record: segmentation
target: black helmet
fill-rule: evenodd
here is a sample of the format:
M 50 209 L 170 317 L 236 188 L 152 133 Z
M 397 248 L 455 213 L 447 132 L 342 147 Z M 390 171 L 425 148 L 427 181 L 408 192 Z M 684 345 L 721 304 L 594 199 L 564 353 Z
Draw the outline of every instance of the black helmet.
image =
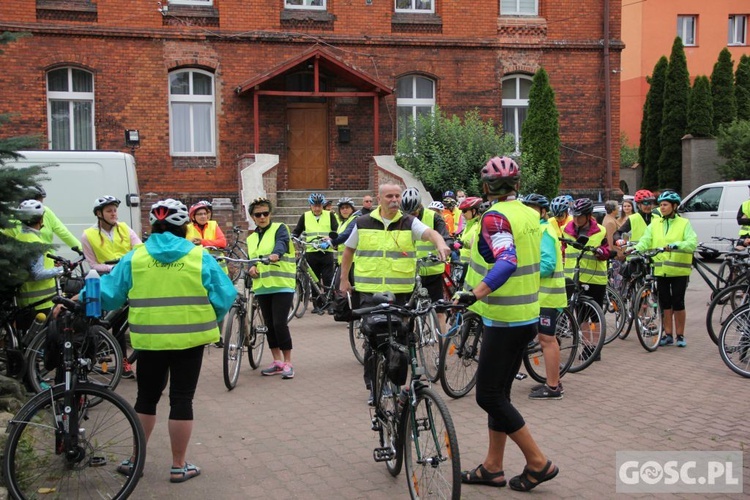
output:
M 539 194 L 533 193 L 525 196 L 521 201 L 526 205 L 537 206 L 544 209 L 549 210 L 550 204 L 548 199 L 546 196 Z
M 592 200 L 588 198 L 581 198 L 574 201 L 572 209 L 572 216 L 590 215 L 593 211 L 594 206 Z

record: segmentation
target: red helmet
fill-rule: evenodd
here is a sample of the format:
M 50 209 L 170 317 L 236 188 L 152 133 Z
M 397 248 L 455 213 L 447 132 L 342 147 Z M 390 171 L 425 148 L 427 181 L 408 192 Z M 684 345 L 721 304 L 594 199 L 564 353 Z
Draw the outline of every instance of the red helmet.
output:
M 654 195 L 651 191 L 644 189 L 636 191 L 636 192 L 634 196 L 634 199 L 636 203 L 641 203 L 645 200 L 654 200 L 655 196 Z
M 196 212 L 201 208 L 205 209 L 210 214 L 213 205 L 209 201 L 202 200 L 190 206 L 189 211 L 189 217 L 192 221 Z
M 491 194 L 505 194 L 515 189 L 515 185 L 520 177 L 520 170 L 517 164 L 512 158 L 506 157 L 495 157 L 490 159 L 481 171 L 481 181 L 487 184 Z
M 482 202 L 482 198 L 476 197 L 467 197 L 460 203 L 459 208 L 462 212 L 464 210 L 473 209 L 471 208 L 477 209 Z

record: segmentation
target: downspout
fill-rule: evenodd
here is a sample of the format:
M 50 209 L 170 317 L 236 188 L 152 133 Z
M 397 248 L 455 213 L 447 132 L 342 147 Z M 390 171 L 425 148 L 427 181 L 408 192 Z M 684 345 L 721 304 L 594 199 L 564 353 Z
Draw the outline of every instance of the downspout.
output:
M 611 90 L 611 81 L 612 73 L 610 67 L 610 0 L 605 0 L 604 5 L 603 36 L 604 40 L 603 44 L 604 72 L 605 114 L 605 124 L 606 146 L 605 152 L 606 160 L 606 173 L 605 186 L 608 198 L 612 198 L 612 177 L 613 173 L 612 162 L 612 131 Z

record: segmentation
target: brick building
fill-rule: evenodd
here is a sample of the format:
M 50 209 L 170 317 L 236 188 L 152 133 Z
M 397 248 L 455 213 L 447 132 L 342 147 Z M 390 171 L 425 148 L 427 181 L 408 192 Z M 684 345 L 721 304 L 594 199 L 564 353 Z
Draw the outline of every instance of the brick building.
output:
M 0 113 L 17 113 L 11 125 L 0 128 L 0 135 L 38 134 L 46 139 L 48 149 L 94 149 L 125 150 L 123 131 L 137 128 L 141 141 L 136 153 L 141 192 L 185 198 L 227 197 L 236 203 L 240 191 L 239 169 L 257 154 L 279 156 L 268 189 L 370 189 L 377 178 L 373 156 L 392 154 L 405 118 L 439 108 L 453 115 L 477 108 L 482 116 L 504 123 L 505 131 L 517 132 L 525 115 L 530 79 L 537 67 L 545 66 L 555 90 L 561 121 L 563 190 L 594 193 L 617 185 L 619 101 L 620 23 L 620 0 L 479 0 L 469 3 L 452 0 L 152 0 L 17 0 L 0 3 L 0 30 L 31 34 L 1 48 L 4 70 L 0 76 Z

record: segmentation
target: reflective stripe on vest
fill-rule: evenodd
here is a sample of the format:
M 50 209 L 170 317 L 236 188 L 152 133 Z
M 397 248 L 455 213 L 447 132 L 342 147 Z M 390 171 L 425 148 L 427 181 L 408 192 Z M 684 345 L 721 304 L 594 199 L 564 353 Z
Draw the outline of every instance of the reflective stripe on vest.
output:
M 57 295 L 57 290 L 55 277 L 36 281 L 31 280 L 26 282 L 21 285 L 16 295 L 17 303 L 18 307 L 25 307 L 38 301 L 46 297 L 51 297 Z M 23 231 L 20 227 L 13 236 L 16 240 L 24 242 L 45 244 L 42 238 L 38 233 L 31 231 Z M 54 266 L 54 262 L 46 256 L 46 251 L 43 258 L 44 269 L 52 269 Z M 38 310 L 51 308 L 54 305 L 49 300 L 35 306 Z
M 466 264 L 470 263 L 471 249 L 473 247 L 475 240 L 479 233 L 480 224 L 478 222 L 480 217 L 476 217 L 468 221 L 467 221 L 464 229 L 461 235 L 460 239 L 462 246 L 459 251 L 459 261 Z
M 129 319 L 132 345 L 135 349 L 150 350 L 181 350 L 218 341 L 219 335 L 215 312 L 208 297 L 208 293 L 202 282 L 202 262 L 204 251 L 202 247 L 197 246 L 178 260 L 171 263 L 162 263 L 153 258 L 148 252 L 145 246 L 139 246 L 132 255 L 132 287 L 129 293 Z
M 563 260 L 562 256 L 561 243 L 557 238 L 555 231 L 547 221 L 542 221 L 542 226 L 545 232 L 553 238 L 555 246 L 556 265 L 552 276 L 548 277 L 540 277 L 540 282 L 539 297 L 540 307 L 551 308 L 562 308 L 567 306 L 567 295 L 565 285 L 565 275 L 563 269 Z
M 750 218 L 750 200 L 746 200 L 748 201 L 743 202 L 741 206 L 742 212 L 745 218 Z M 744 225 L 740 227 L 739 236 L 750 236 L 750 226 Z
M 690 276 L 692 269 L 693 252 L 677 249 L 661 253 L 654 257 L 654 275 L 659 276 L 673 277 L 678 276 Z M 663 248 L 672 243 L 676 243 L 684 240 L 684 232 L 689 223 L 687 219 L 678 216 L 670 219 L 659 218 L 653 221 L 651 226 L 652 248 Z
M 414 242 L 416 249 L 416 257 L 419 258 L 425 257 L 429 254 L 437 255 L 437 250 L 434 244 L 430 241 L 420 241 Z M 441 274 L 445 271 L 445 263 L 441 262 L 427 266 L 421 266 L 419 269 L 420 276 L 431 276 Z M 427 227 L 434 230 L 435 228 L 435 213 L 434 211 L 422 208 L 422 214 L 419 218 Z
M 580 260 L 580 264 L 579 283 L 600 284 L 606 285 L 608 281 L 607 274 L 607 262 L 599 260 L 590 252 L 586 252 Z M 570 245 L 566 245 L 564 269 L 566 277 L 573 279 L 576 261 L 581 252 Z M 586 246 L 599 247 L 606 237 L 606 231 L 603 226 L 598 225 L 599 231 L 591 235 Z M 564 237 L 569 240 L 573 241 L 572 235 L 566 233 Z
M 99 264 L 121 258 L 132 249 L 130 238 L 130 231 L 128 226 L 123 222 L 118 222 L 113 229 L 113 240 L 109 239 L 108 235 L 101 233 L 98 227 L 92 227 L 88 228 L 84 231 L 97 259 Z
M 309 242 L 316 237 L 325 238 L 329 237 L 332 230 L 331 218 L 332 214 L 324 209 L 320 217 L 316 219 L 316 218 L 312 211 L 305 212 L 305 241 Z M 326 250 L 319 249 L 315 249 L 311 247 L 307 248 L 306 252 L 333 252 L 333 248 L 329 246 Z
M 539 309 L 538 294 L 540 286 L 540 277 L 539 272 L 541 249 L 541 230 L 538 213 L 517 200 L 506 202 L 497 202 L 487 212 L 497 212 L 503 214 L 508 220 L 512 229 L 518 264 L 518 268 L 502 286 L 483 299 L 474 304 L 471 309 L 489 320 L 508 323 L 527 322 L 539 317 Z M 486 263 L 479 251 L 478 241 L 471 249 L 471 261 L 466 278 L 467 289 L 474 289 L 495 263 Z
M 260 263 L 256 266 L 260 277 L 253 280 L 253 286 L 256 291 L 273 288 L 283 288 L 294 289 L 296 285 L 296 263 L 294 246 L 290 240 L 286 254 L 280 256 L 279 261 L 268 265 Z M 282 223 L 273 222 L 263 234 L 263 238 L 259 240 L 258 232 L 251 233 L 247 238 L 248 255 L 250 259 L 271 254 L 276 244 L 276 235 Z

